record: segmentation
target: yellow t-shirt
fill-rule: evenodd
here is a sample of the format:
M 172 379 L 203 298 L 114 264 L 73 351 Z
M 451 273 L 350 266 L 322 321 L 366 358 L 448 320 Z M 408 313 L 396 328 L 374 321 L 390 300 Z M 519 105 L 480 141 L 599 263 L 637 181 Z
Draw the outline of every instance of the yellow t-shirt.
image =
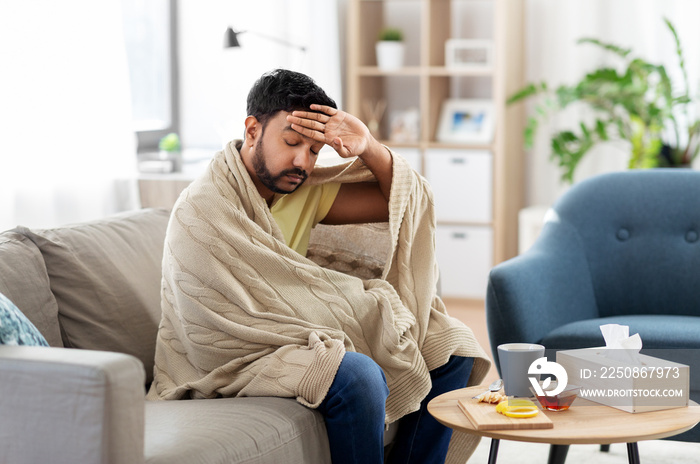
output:
M 312 185 L 304 184 L 291 194 L 276 194 L 270 210 L 273 217 L 283 233 L 287 245 L 299 253 L 305 256 L 307 252 L 311 229 L 324 219 L 328 213 L 336 197 L 340 187 L 341 183 L 326 183 L 319 185 Z

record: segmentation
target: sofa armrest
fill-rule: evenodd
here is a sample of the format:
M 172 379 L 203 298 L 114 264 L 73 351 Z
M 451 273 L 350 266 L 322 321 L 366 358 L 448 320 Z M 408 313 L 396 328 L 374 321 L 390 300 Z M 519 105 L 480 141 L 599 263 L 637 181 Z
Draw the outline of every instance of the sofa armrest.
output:
M 494 359 L 498 367 L 497 345 L 504 343 L 516 342 L 529 343 L 538 343 L 552 330 L 570 322 L 599 317 L 588 262 L 581 242 L 576 232 L 566 224 L 555 220 L 546 224 L 540 236 L 531 249 L 521 255 L 496 266 L 490 271 L 486 300 L 486 316 L 490 342 Z
M 26 464 L 39 462 L 101 464 L 136 464 L 144 462 L 144 371 L 142 363 L 133 356 L 117 353 L 59 348 L 2 345 L 0 351 L 0 462 Z

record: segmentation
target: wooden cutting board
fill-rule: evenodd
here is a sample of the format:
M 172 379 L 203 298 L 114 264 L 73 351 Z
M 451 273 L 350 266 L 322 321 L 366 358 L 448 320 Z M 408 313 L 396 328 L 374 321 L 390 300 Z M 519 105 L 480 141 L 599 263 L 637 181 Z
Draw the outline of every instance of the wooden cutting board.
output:
M 553 422 L 540 410 L 536 416 L 529 418 L 512 418 L 496 412 L 496 405 L 484 403 L 472 398 L 464 398 L 458 400 L 459 406 L 472 423 L 476 430 L 529 429 L 540 429 L 553 428 Z

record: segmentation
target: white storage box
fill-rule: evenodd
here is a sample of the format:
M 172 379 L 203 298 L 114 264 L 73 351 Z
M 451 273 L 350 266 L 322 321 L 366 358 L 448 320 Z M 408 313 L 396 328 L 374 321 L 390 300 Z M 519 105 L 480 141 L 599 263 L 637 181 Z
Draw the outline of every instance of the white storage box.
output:
M 689 366 L 649 356 L 638 354 L 641 363 L 634 363 L 611 358 L 606 355 L 607 347 L 557 351 L 556 360 L 567 372 L 569 385 L 577 385 L 581 387 L 579 397 L 629 412 L 633 413 L 676 408 L 688 406 L 689 396 Z
M 489 272 L 493 265 L 493 230 L 489 227 L 483 226 L 458 226 L 438 225 L 436 233 L 436 250 L 437 260 L 440 268 L 441 292 L 443 297 L 485 299 Z
M 409 165 L 418 173 L 422 175 L 422 169 L 421 152 L 419 149 L 413 148 L 400 147 L 393 150 L 399 154 L 408 161 Z
M 473 150 L 441 149 L 428 149 L 425 156 L 426 178 L 429 182 L 434 194 L 436 216 L 437 222 L 451 222 L 488 223 L 492 222 L 492 179 L 493 173 L 491 153 L 487 151 Z

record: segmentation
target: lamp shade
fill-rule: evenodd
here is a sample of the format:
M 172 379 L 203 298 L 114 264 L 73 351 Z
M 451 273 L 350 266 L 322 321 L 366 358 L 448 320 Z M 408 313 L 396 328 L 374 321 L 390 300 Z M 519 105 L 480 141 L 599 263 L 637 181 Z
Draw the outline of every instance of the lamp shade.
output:
M 238 38 L 239 34 L 247 33 L 252 34 L 288 47 L 296 48 L 304 52 L 306 51 L 306 47 L 293 44 L 282 39 L 251 31 L 235 31 L 229 26 L 225 31 L 223 48 L 241 48 Z
M 224 38 L 224 48 L 232 48 L 241 47 L 237 37 L 239 32 L 235 32 L 231 27 L 227 27 Z

